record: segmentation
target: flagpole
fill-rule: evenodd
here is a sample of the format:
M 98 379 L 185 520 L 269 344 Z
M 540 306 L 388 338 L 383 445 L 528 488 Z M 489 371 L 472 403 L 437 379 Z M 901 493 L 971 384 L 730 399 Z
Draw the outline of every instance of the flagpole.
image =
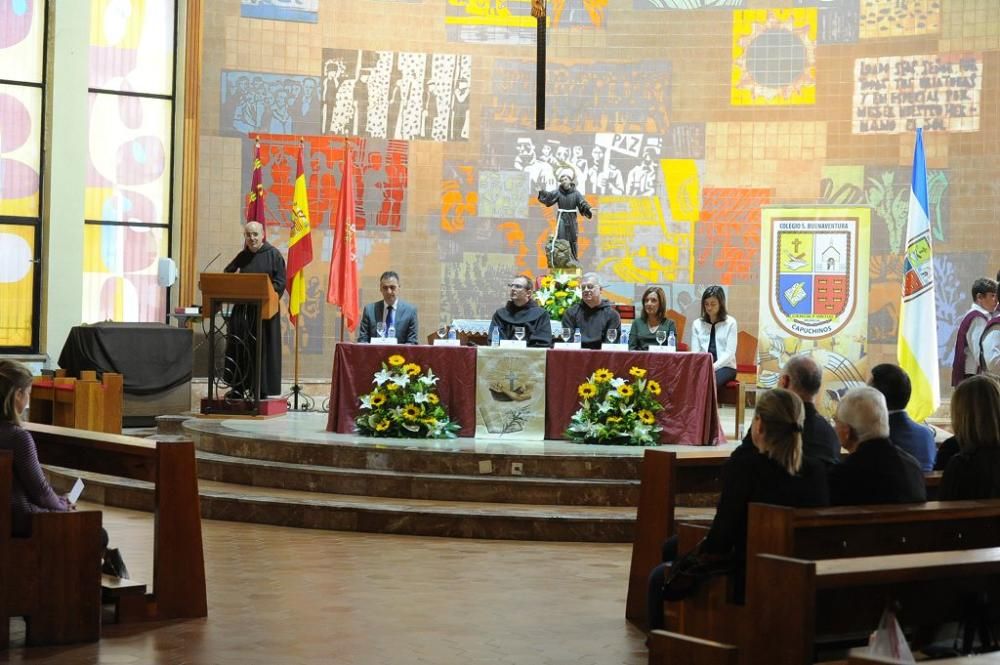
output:
M 301 388 L 299 385 L 299 374 L 300 368 L 299 359 L 299 325 L 295 324 L 294 345 L 294 383 L 291 389 L 293 397 L 293 410 L 299 410 L 299 395 Z

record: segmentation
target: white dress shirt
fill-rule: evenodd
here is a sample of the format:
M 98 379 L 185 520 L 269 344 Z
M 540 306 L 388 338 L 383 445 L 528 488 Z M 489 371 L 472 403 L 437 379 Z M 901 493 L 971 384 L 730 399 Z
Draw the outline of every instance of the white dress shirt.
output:
M 981 348 L 980 346 L 987 323 L 992 317 L 993 313 L 974 303 L 970 311 L 980 312 L 986 318 L 978 317 L 972 322 L 967 331 L 966 336 L 966 347 L 965 370 L 965 375 L 974 375 L 979 373 Z

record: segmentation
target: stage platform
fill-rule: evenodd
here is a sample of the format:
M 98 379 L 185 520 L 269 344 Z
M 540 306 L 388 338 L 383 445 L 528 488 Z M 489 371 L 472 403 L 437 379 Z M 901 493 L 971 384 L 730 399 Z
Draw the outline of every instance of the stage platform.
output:
M 202 510 L 204 518 L 337 530 L 495 539 L 605 542 L 632 542 L 643 448 L 576 444 L 564 441 L 469 438 L 449 440 L 377 439 L 326 432 L 326 413 L 291 413 L 271 419 L 216 419 L 190 418 L 178 423 L 181 433 L 194 439 L 197 448 Z M 688 489 L 678 497 L 680 516 L 709 517 L 715 510 L 721 465 L 735 447 L 735 443 L 718 446 L 661 446 L 678 454 L 680 484 Z M 146 483 L 53 469 L 54 483 L 63 486 L 81 474 L 87 486 L 86 499 L 128 508 L 152 509 L 152 488 Z

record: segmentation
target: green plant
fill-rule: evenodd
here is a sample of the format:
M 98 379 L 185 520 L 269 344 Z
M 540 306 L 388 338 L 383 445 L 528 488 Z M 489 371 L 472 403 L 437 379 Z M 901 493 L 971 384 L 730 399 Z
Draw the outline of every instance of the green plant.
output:
M 407 363 L 403 355 L 395 354 L 382 363 L 382 369 L 374 374 L 373 383 L 377 386 L 373 391 L 360 397 L 361 411 L 355 421 L 358 432 L 365 436 L 384 437 L 440 438 L 454 438 L 461 426 L 450 419 L 435 390 L 438 378 L 429 367 L 422 375 L 422 368 L 417 363 Z
M 657 398 L 663 392 L 658 382 L 646 378 L 647 370 L 633 366 L 629 371 L 633 381 L 615 376 L 610 370 L 602 368 L 595 371 L 578 389 L 581 406 L 572 417 L 565 434 L 572 441 L 587 443 L 623 443 L 627 445 L 658 445 L 662 427 L 657 424 L 655 414 L 663 408 Z

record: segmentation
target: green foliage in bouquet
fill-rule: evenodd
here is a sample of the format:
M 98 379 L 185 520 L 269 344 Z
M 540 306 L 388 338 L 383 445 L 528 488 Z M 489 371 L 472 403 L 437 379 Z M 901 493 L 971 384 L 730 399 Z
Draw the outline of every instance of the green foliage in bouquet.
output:
M 407 363 L 403 355 L 395 354 L 382 364 L 382 369 L 375 373 L 373 381 L 376 387 L 373 391 L 360 397 L 361 411 L 356 419 L 357 431 L 363 435 L 377 437 L 443 438 L 454 438 L 461 426 L 450 419 L 435 390 L 438 378 L 429 367 L 422 375 L 422 368 L 417 363 Z
M 583 443 L 653 446 L 658 444 L 662 427 L 657 424 L 655 414 L 663 408 L 657 398 L 663 391 L 657 381 L 646 379 L 647 370 L 633 366 L 629 371 L 632 378 L 632 384 L 628 379 L 617 377 L 608 369 L 598 369 L 578 389 L 581 407 L 573 416 L 565 434 L 568 439 Z
M 539 305 L 549 313 L 550 320 L 560 320 L 568 308 L 581 300 L 581 293 L 579 281 L 576 277 L 563 282 L 550 275 L 546 275 L 540 279 L 540 288 L 534 292 L 534 296 Z

